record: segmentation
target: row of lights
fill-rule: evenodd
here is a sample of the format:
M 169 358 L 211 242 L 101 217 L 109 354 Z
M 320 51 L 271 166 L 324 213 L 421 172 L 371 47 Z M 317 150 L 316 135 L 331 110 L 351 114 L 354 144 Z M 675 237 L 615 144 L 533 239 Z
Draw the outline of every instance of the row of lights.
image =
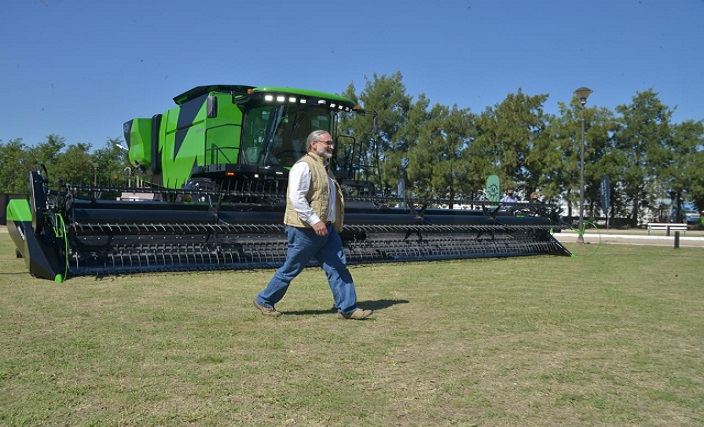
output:
M 286 102 L 293 103 L 308 104 L 308 98 L 297 98 L 294 96 L 279 95 L 267 94 L 264 96 L 264 100 L 268 102 L 277 102 L 282 103 Z M 329 107 L 333 109 L 337 109 L 341 111 L 350 112 L 354 109 L 347 106 L 330 102 Z M 322 106 L 328 105 L 328 101 L 324 99 L 318 99 L 317 104 Z

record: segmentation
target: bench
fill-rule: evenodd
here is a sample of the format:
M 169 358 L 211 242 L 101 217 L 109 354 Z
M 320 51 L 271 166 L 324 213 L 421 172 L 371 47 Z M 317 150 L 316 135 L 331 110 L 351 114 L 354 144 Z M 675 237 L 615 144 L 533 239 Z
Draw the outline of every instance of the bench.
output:
M 686 234 L 687 228 L 687 223 L 648 223 L 647 225 L 648 231 L 648 235 L 650 235 L 651 230 L 666 230 L 666 235 L 669 236 L 671 230 L 680 231 L 684 231 Z

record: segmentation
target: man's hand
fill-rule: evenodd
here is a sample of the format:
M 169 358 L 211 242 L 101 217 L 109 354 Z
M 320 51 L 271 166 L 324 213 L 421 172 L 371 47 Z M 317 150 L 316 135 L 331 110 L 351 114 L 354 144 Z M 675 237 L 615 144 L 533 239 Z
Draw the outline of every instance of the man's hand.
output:
M 319 223 L 314 224 L 312 228 L 316 234 L 317 235 L 323 237 L 327 235 L 328 234 L 327 229 L 327 227 L 325 223 L 321 221 L 317 222 Z

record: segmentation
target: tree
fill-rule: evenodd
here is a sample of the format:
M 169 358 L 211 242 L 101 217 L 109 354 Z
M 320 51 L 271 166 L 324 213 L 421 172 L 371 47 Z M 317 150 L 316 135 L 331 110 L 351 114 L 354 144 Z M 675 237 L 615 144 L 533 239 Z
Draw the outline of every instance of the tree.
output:
M 92 163 L 98 164 L 99 175 L 101 182 L 125 186 L 132 172 L 127 155 L 127 151 L 121 148 L 122 142 L 122 138 L 108 138 L 105 147 L 95 150 L 92 154 Z
M 432 114 L 427 110 L 430 102 L 422 93 L 416 102 L 412 104 L 407 115 L 407 120 L 403 127 L 398 131 L 398 143 L 394 151 L 388 153 L 387 172 L 392 176 L 397 176 L 404 186 L 413 181 L 413 178 L 409 177 L 409 168 L 411 164 L 411 153 L 417 146 L 421 138 L 421 134 L 428 124 Z M 401 197 L 406 193 L 405 188 L 399 191 Z M 411 191 L 415 192 L 420 189 L 411 188 Z
M 704 197 L 704 123 L 700 121 L 693 121 L 689 120 L 672 126 L 672 136 L 667 141 L 670 155 L 667 164 L 661 169 L 660 180 L 675 196 L 675 202 L 683 199 L 685 194 L 692 200 L 698 200 L 697 207 L 702 207 L 701 201 Z M 680 203 L 675 203 L 677 222 L 683 221 L 683 215 L 680 209 Z
M 7 144 L 2 146 L 0 150 L 0 177 L 2 180 L 2 192 L 25 194 L 30 193 L 29 180 L 29 173 L 36 170 L 42 165 L 46 167 L 50 170 L 52 164 L 56 161 L 65 145 L 65 139 L 55 134 L 47 135 L 47 140 L 33 147 L 28 147 L 22 143 L 21 139 L 12 140 Z
M 92 145 L 88 144 L 79 143 L 67 146 L 65 151 L 59 155 L 53 163 L 47 167 L 53 186 L 60 182 L 76 185 L 89 185 L 97 181 L 98 174 L 103 172 L 99 168 L 100 165 L 95 161 L 90 151 Z
M 408 141 L 399 137 L 400 131 L 407 121 L 408 113 L 412 104 L 412 98 L 406 94 L 406 89 L 402 82 L 402 74 L 398 72 L 390 76 L 374 74 L 372 80 L 366 79 L 365 88 L 359 96 L 353 93 L 354 86 L 350 85 L 343 95 L 355 101 L 360 101 L 367 110 L 375 112 L 378 117 L 378 153 L 369 148 L 369 156 L 379 156 L 381 176 L 374 177 L 375 183 L 382 185 L 382 191 L 396 188 L 405 168 L 403 161 L 404 155 L 408 150 Z M 349 119 L 341 128 L 355 135 L 364 135 L 370 128 L 370 118 L 362 117 Z
M 0 140 L 0 192 L 4 193 L 29 194 L 29 185 L 28 174 L 32 167 L 28 162 L 27 153 L 27 148 L 23 143 L 21 138 L 17 138 L 4 143 Z
M 672 113 L 670 109 L 661 103 L 654 90 L 650 89 L 644 92 L 637 93 L 630 105 L 620 105 L 615 108 L 621 116 L 618 120 L 618 126 L 615 135 L 615 140 L 617 152 L 614 157 L 622 172 L 620 180 L 624 190 L 624 194 L 631 209 L 629 221 L 631 227 L 637 227 L 640 209 L 651 205 L 656 195 L 648 193 L 648 187 L 669 162 L 669 140 L 671 136 L 670 121 Z
M 534 166 L 537 161 L 528 157 L 531 149 L 536 144 L 541 134 L 545 131 L 547 118 L 542 111 L 542 106 L 549 95 L 526 96 L 520 88 L 517 94 L 509 94 L 502 103 L 496 105 L 492 108 L 488 108 L 477 117 L 476 124 L 477 137 L 471 146 L 471 155 L 480 159 L 471 169 L 483 174 L 483 180 L 490 174 L 497 174 L 506 185 L 516 186 L 520 184 L 527 192 L 534 189 L 525 187 L 527 182 L 531 177 L 533 182 L 538 180 L 532 175 L 539 176 L 541 167 L 532 171 L 529 167 Z
M 28 150 L 29 157 L 38 163 L 49 165 L 53 164 L 60 155 L 61 151 L 66 147 L 66 143 L 65 138 L 55 134 L 51 134 L 47 136 L 47 140 L 33 147 Z
M 333 165 L 339 178 L 345 178 L 359 180 L 364 180 L 378 184 L 378 156 L 375 155 L 376 149 L 375 137 L 373 133 L 373 120 L 374 114 L 371 110 L 367 109 L 368 114 L 359 115 L 355 113 L 341 114 L 341 119 L 338 125 L 338 136 L 335 156 Z M 354 84 L 350 83 L 343 95 L 359 104 L 359 101 Z
M 472 192 L 469 179 L 470 173 L 469 163 L 463 155 L 472 134 L 472 126 L 473 120 L 468 110 L 460 109 L 455 105 L 450 109 L 437 103 L 431 111 L 429 119 L 420 131 L 418 143 L 409 150 L 409 159 L 408 176 L 418 194 L 427 197 L 448 199 L 451 208 L 457 199 L 463 197 Z
M 570 196 L 574 190 L 578 188 L 579 180 L 578 157 L 577 146 L 574 140 L 574 136 L 579 130 L 579 123 L 576 118 L 574 109 L 567 106 L 563 103 L 559 103 L 559 115 L 546 117 L 548 125 L 545 130 L 536 140 L 535 144 L 528 157 L 529 166 L 533 176 L 531 182 L 541 193 L 545 200 L 555 199 L 562 196 L 568 201 L 568 205 L 571 210 L 573 200 Z

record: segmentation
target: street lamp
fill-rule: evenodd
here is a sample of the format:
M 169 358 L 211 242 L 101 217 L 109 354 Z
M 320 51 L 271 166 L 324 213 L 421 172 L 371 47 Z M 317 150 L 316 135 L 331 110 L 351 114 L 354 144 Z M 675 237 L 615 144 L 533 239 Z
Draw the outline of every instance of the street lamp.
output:
M 98 193 L 96 189 L 97 187 L 97 172 L 98 166 L 99 166 L 97 162 L 93 162 L 92 165 L 94 169 L 93 192 L 93 197 L 96 198 L 98 197 Z
M 582 111 L 582 135 L 580 147 L 580 216 L 579 227 L 580 231 L 578 235 L 577 243 L 584 244 L 584 236 L 583 238 L 584 228 L 583 224 L 584 222 L 584 158 L 585 136 L 585 107 L 588 96 L 593 92 L 591 89 L 585 87 L 581 87 L 573 92 L 578 97 Z
M 93 185 L 97 187 L 97 175 L 98 163 L 92 163 L 92 165 L 94 169 L 94 181 Z

